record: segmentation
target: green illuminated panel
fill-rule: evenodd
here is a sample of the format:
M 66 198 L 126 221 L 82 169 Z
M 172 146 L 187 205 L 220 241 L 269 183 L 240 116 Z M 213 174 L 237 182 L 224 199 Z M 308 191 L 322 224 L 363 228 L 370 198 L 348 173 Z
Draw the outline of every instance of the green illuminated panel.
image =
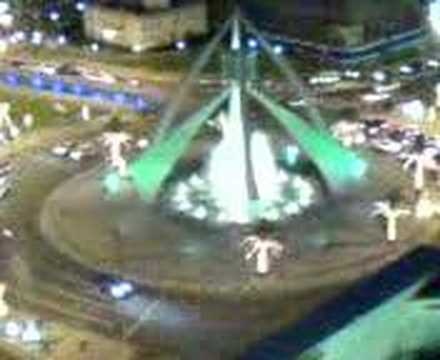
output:
M 316 130 L 299 117 L 263 94 L 254 91 L 250 91 L 251 95 L 255 98 L 276 118 L 277 118 L 286 129 L 294 138 L 302 149 L 311 159 L 319 169 L 332 190 L 339 192 L 345 190 L 347 186 L 358 184 L 360 183 L 367 170 L 367 163 L 356 155 L 355 153 L 343 147 L 339 142 L 326 132 Z
M 224 102 L 229 94 L 229 90 L 218 96 L 196 113 L 192 117 L 185 121 L 183 125 L 173 130 L 159 142 L 153 145 L 143 154 L 129 166 L 129 172 L 132 183 L 135 188 L 145 200 L 151 200 L 159 191 L 161 186 L 179 159 L 184 153 L 204 122 L 211 117 Z M 108 175 L 104 182 L 106 189 L 112 194 L 117 193 L 120 188 L 118 185 L 119 181 L 115 181 L 115 173 Z

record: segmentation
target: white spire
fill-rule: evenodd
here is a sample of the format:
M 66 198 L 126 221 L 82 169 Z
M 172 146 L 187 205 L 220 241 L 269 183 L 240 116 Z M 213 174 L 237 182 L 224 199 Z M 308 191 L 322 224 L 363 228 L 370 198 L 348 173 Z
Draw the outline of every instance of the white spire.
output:
M 232 25 L 232 33 L 231 44 L 231 48 L 233 51 L 237 51 L 241 49 L 241 35 L 239 17 L 238 12 L 234 17 L 234 19 Z

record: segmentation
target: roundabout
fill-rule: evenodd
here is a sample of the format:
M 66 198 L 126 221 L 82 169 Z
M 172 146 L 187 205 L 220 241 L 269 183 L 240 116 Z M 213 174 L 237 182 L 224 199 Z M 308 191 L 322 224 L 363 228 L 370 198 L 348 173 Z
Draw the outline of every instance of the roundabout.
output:
M 160 291 L 187 293 L 195 297 L 240 296 L 254 274 L 242 246 L 243 239 L 253 234 L 261 222 L 268 222 L 271 234 L 283 248 L 283 256 L 273 262 L 275 273 L 260 282 L 261 298 L 274 297 L 277 291 L 283 293 L 297 287 L 296 281 L 286 281 L 284 277 L 300 265 L 302 260 L 329 251 L 343 257 L 343 246 L 364 248 L 381 242 L 381 235 L 363 237 L 373 225 L 365 205 L 375 199 L 385 197 L 402 184 L 387 184 L 377 165 L 363 158 L 359 153 L 343 147 L 324 130 L 311 125 L 294 113 L 288 111 L 266 94 L 245 88 L 247 67 L 230 66 L 234 69 L 240 68 L 243 74 L 232 71 L 230 87 L 198 110 L 179 126 L 173 126 L 174 119 L 168 119 L 167 132 L 155 139 L 150 147 L 128 164 L 121 154 L 122 137 L 116 134 L 112 155 L 113 169 L 109 171 L 101 167 L 79 175 L 61 185 L 46 201 L 41 216 L 41 233 L 51 244 L 84 265 L 109 272 Z M 265 108 L 267 120 L 271 116 L 280 122 L 282 131 L 275 132 L 261 129 L 247 120 L 244 103 L 250 105 L 251 98 Z M 241 19 L 233 17 L 231 49 L 239 49 Z M 204 135 L 206 121 L 214 122 L 219 130 L 216 141 Z M 240 50 L 233 50 L 230 59 L 241 65 L 244 61 Z M 290 151 L 296 154 L 293 160 L 282 157 Z M 270 261 L 268 251 L 265 262 Z
M 105 324 L 108 335 L 154 346 L 170 346 L 173 352 L 186 359 L 235 357 L 249 345 L 285 325 L 294 322 L 352 283 L 377 271 L 416 246 L 411 222 L 402 224 L 403 230 L 398 242 L 385 242 L 384 229 L 370 215 L 372 203 L 396 193 L 404 194 L 410 186 L 410 181 L 392 160 L 362 150 L 345 148 L 326 131 L 285 108 L 267 93 L 248 85 L 241 75 L 234 75 L 226 81 L 230 88 L 178 125 L 174 118 L 164 124 L 166 131 L 155 138 L 147 149 L 124 162 L 121 151 L 111 153 L 116 160 L 110 168 L 97 161 L 83 169 L 69 172 L 45 187 L 45 194 L 36 201 L 29 222 L 33 231 L 23 246 L 26 250 L 23 258 L 30 277 L 31 292 L 37 288 L 38 277 L 58 288 L 60 295 L 46 294 L 54 304 L 58 296 L 77 299 L 65 308 L 68 317 L 82 323 L 91 318 L 96 329 Z M 281 256 L 268 255 L 271 265 L 258 272 L 258 258 L 249 258 L 243 245 L 248 237 L 257 235 L 262 222 L 268 224 L 270 236 L 283 246 Z M 96 289 L 102 286 L 95 280 L 104 278 L 129 281 L 139 292 L 131 300 L 115 301 Z M 266 131 L 246 118 L 246 107 L 251 101 L 264 109 L 265 119 L 276 120 L 277 132 Z M 216 139 L 205 137 L 204 128 L 207 122 L 213 122 L 219 129 Z M 239 27 L 235 21 L 233 39 L 239 38 Z M 36 267 L 35 254 L 45 254 L 42 259 Z M 243 60 L 240 53 L 230 56 L 239 63 Z M 295 153 L 294 160 L 285 155 Z

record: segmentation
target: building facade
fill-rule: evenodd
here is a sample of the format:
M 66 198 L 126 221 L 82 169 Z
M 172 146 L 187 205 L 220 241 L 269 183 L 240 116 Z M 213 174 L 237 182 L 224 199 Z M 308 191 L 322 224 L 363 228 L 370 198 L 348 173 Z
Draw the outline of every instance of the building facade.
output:
M 207 4 L 203 0 L 183 1 L 171 3 L 170 0 L 130 0 L 124 1 L 102 0 L 93 6 L 89 6 L 84 15 L 84 23 L 86 36 L 95 40 L 113 45 L 138 51 L 167 46 L 179 40 L 208 33 Z

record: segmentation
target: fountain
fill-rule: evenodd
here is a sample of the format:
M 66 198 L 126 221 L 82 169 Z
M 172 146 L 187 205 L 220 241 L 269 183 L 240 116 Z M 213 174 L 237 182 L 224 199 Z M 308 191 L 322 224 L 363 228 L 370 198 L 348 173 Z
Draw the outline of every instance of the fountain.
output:
M 312 204 L 311 194 L 319 194 L 321 189 L 314 189 L 312 182 L 297 174 L 288 173 L 277 165 L 275 152 L 269 140 L 269 135 L 258 129 L 251 129 L 245 114 L 244 103 L 252 99 L 269 112 L 275 120 L 280 123 L 316 166 L 331 189 L 336 193 L 345 193 L 355 186 L 361 185 L 367 170 L 367 163 L 356 154 L 342 147 L 321 125 L 317 126 L 306 121 L 277 103 L 269 96 L 253 88 L 247 79 L 255 69 L 248 69 L 241 43 L 241 22 L 239 14 L 232 19 L 230 52 L 226 66 L 228 80 L 225 91 L 213 99 L 193 115 L 181 126 L 169 129 L 169 124 L 173 124 L 176 111 L 174 102 L 164 117 L 168 133 L 161 132 L 153 147 L 131 165 L 130 172 L 134 187 L 148 203 L 159 198 L 170 199 L 170 207 L 188 216 L 206 221 L 243 224 L 256 223 L 264 219 L 274 221 L 283 220 Z M 212 150 L 198 185 L 193 183 L 185 195 L 182 191 L 170 190 L 164 185 L 178 162 L 191 145 L 192 140 L 213 116 L 221 129 L 221 140 Z M 106 188 L 111 193 L 118 192 L 117 180 L 114 173 L 106 177 Z M 291 82 L 293 78 L 285 63 L 280 63 Z M 305 197 L 300 184 L 308 183 Z M 315 109 L 313 119 L 322 119 Z M 301 95 L 306 91 L 300 86 Z M 289 198 L 285 193 L 294 194 Z M 180 179 L 177 184 L 186 179 Z M 181 101 L 179 96 L 176 103 Z
M 383 183 L 376 187 L 371 181 L 375 166 L 353 150 L 343 147 L 327 130 L 317 109 L 311 111 L 310 119 L 293 112 L 271 96 L 268 90 L 249 82 L 245 50 L 240 44 L 246 31 L 256 32 L 236 13 L 204 51 L 166 112 L 148 149 L 128 163 L 123 176 L 113 169 L 96 168 L 77 176 L 58 187 L 46 201 L 41 216 L 41 232 L 48 242 L 83 266 L 107 272 L 179 299 L 182 304 L 188 299 L 197 299 L 197 307 L 189 317 L 183 305 L 179 326 L 161 322 L 159 341 L 175 342 L 181 348 L 183 342 L 193 342 L 192 350 L 221 349 L 235 352 L 247 342 L 254 340 L 288 320 L 297 319 L 303 311 L 323 300 L 319 290 L 349 283 L 382 265 L 385 260 L 378 253 L 383 234 L 371 230 L 371 222 L 362 211 L 362 202 L 389 191 Z M 187 89 L 199 74 L 222 39 L 232 28 L 232 39 L 228 49 L 224 85 L 216 94 L 183 120 L 177 117 Z M 260 262 L 260 274 L 268 274 L 266 264 L 272 251 L 283 252 L 282 258 L 274 257 L 274 276 L 256 279 L 254 268 L 244 261 L 240 243 L 264 220 L 271 223 L 276 241 L 258 244 L 246 259 Z M 204 135 L 209 124 L 219 130 L 214 138 Z M 249 108 L 258 109 L 256 117 L 263 120 L 267 127 L 249 116 Z M 220 333 L 227 343 L 215 340 Z M 297 94 L 307 96 L 300 85 Z M 372 267 L 364 267 L 364 261 L 372 261 Z M 304 292 L 314 293 L 303 301 Z M 288 81 L 297 81 L 288 71 Z M 177 333 L 172 341 L 166 335 Z M 209 358 L 199 354 L 190 358 Z M 157 319 L 170 318 L 161 313 Z M 290 310 L 294 301 L 296 311 Z M 198 346 L 203 340 L 206 347 Z
M 316 218 L 326 221 L 328 206 L 332 207 L 332 216 L 339 213 L 341 220 L 356 213 L 348 210 L 359 199 L 364 199 L 373 189 L 369 181 L 369 163 L 353 150 L 343 147 L 324 127 L 293 112 L 274 99 L 267 90 L 249 82 L 245 50 L 241 44 L 243 29 L 247 30 L 247 22 L 242 20 L 240 15 L 235 15 L 219 33 L 224 36 L 230 28 L 231 37 L 223 89 L 177 125 L 176 116 L 181 99 L 178 95 L 164 116 L 164 122 L 159 125 L 156 138 L 142 154 L 124 166 L 122 175 L 118 166 L 102 172 L 102 168 L 92 170 L 73 179 L 55 191 L 46 203 L 42 218 L 42 229 L 45 236 L 56 245 L 63 239 L 63 249 L 88 266 L 94 266 L 97 260 L 105 260 L 109 271 L 143 280 L 135 266 L 129 266 L 128 272 L 124 263 L 142 263 L 145 255 L 154 263 L 155 272 L 149 274 L 148 282 L 166 284 L 174 283 L 173 274 L 169 279 L 165 267 L 176 257 L 193 267 L 193 257 L 199 258 L 223 257 L 219 264 L 208 271 L 223 271 L 225 258 L 231 269 L 240 272 L 241 263 L 234 252 L 238 251 L 241 235 L 263 220 L 278 224 L 275 228 L 287 241 L 299 242 L 302 250 L 313 249 L 316 243 L 313 238 L 322 238 L 323 231 L 312 224 Z M 221 41 L 222 36 L 217 36 L 202 55 L 203 61 L 197 61 L 197 71 L 191 71 L 190 77 L 196 76 Z M 202 137 L 207 124 L 214 124 L 219 133 L 215 139 Z M 250 107 L 260 109 L 256 118 L 264 118 L 269 127 L 250 119 L 248 111 Z M 182 285 L 201 281 L 182 271 L 179 275 Z M 241 286 L 243 279 L 237 276 L 232 282 L 226 274 L 225 280 L 232 287 Z M 75 245 L 79 238 L 81 244 L 92 244 L 93 251 L 82 245 Z M 202 138 L 202 150 L 195 143 L 195 137 Z M 187 159 L 196 153 L 197 167 L 190 165 L 195 161 Z M 334 235 L 326 234 L 324 243 L 331 242 Z M 298 227 L 298 223 L 302 223 L 300 231 L 292 233 L 290 229 Z M 236 239 L 231 239 L 231 231 L 235 233 Z M 125 248 L 121 254 L 120 247 L 123 243 Z M 301 85 L 298 91 L 305 94 Z M 164 243 L 156 243 L 160 238 Z

